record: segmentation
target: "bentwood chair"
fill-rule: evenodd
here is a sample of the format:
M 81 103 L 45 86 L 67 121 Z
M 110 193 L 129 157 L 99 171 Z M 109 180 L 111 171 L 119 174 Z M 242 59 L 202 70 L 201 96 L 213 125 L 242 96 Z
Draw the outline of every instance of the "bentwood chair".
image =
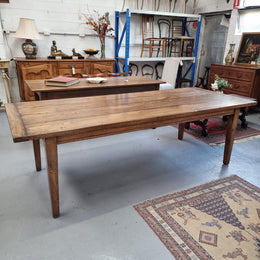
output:
M 185 33 L 184 20 L 180 19 L 173 19 L 172 22 L 172 26 L 171 41 L 169 49 L 169 56 L 179 57 L 184 56 L 192 56 L 194 45 L 194 39 L 193 37 L 185 36 Z M 188 49 L 187 47 L 188 45 L 189 47 Z M 186 51 L 183 50 L 185 49 Z M 186 46 L 185 45 L 186 42 Z
M 158 62 L 155 66 L 155 71 L 156 75 L 155 73 L 156 79 L 157 80 L 162 78 L 162 73 L 164 65 L 164 63 L 162 62 Z
M 182 73 L 183 65 L 182 63 L 179 67 L 178 73 L 177 76 L 177 88 L 181 88 L 182 86 L 182 84 L 189 85 L 189 87 L 192 87 L 192 80 L 185 77 L 184 78 Z
M 171 41 L 171 22 L 167 19 L 159 19 L 157 22 L 159 30 L 159 38 L 165 40 L 165 51 L 166 55 L 164 56 L 168 56 L 169 49 Z M 157 58 L 159 54 L 159 48 L 157 52 Z
M 139 70 L 137 65 L 133 63 L 129 63 L 129 67 L 128 72 L 129 76 L 137 76 L 139 71 Z M 125 65 L 123 65 L 123 71 L 125 71 Z
M 158 50 L 157 54 L 157 56 L 161 50 L 162 54 L 162 57 L 164 57 L 165 51 L 165 39 L 158 38 L 154 37 L 154 16 L 152 15 L 142 15 L 142 46 L 141 53 L 140 57 L 143 57 L 143 53 L 145 50 L 149 50 L 149 57 L 152 57 L 153 53 L 154 50 Z
M 142 75 L 143 76 L 150 78 L 153 78 L 154 74 L 154 70 L 153 66 L 152 66 L 148 64 L 144 64 L 141 69 Z

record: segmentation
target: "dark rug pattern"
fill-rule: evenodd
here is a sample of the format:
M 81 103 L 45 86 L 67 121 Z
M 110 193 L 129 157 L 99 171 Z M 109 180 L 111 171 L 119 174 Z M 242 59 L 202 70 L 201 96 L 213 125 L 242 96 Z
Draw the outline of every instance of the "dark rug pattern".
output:
M 190 125 L 190 129 L 185 129 L 185 133 L 187 133 L 192 136 L 210 145 L 214 145 L 223 143 L 225 142 L 225 138 L 227 126 L 227 122 L 223 121 L 221 117 L 213 117 L 215 118 L 210 118 L 208 121 L 207 127 L 208 131 L 208 134 L 205 138 L 202 134 L 202 128 L 192 123 Z M 241 128 L 240 124 L 238 124 L 235 136 L 235 140 L 238 140 L 248 138 L 254 136 L 260 135 L 260 131 L 250 127 L 245 128 L 247 129 Z

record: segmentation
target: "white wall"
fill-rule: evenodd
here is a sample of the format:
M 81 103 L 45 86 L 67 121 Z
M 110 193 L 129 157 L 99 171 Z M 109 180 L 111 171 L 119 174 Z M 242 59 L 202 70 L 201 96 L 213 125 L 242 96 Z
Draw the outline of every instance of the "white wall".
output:
M 21 49 L 21 45 L 24 40 L 11 37 L 17 28 L 20 16 L 35 19 L 38 31 L 45 34 L 44 39 L 35 41 L 39 48 L 37 57 L 47 57 L 50 53 L 50 49 L 52 40 L 56 40 L 58 48 L 70 56 L 72 48 L 75 48 L 77 52 L 83 54 L 83 50 L 91 46 L 95 48 L 99 49 L 98 37 L 94 36 L 85 35 L 91 33 L 83 23 L 82 21 L 78 20 L 78 12 L 79 7 L 83 13 L 91 13 L 95 9 L 101 14 L 109 11 L 112 25 L 114 25 L 114 14 L 115 10 L 121 10 L 122 6 L 123 0 L 108 0 L 110 1 L 98 0 L 93 1 L 87 0 L 11 0 L 9 4 L 0 4 L 0 11 L 3 28 L 0 28 L 0 58 L 25 57 Z M 225 0 L 197 0 L 199 13 L 219 11 L 232 9 L 233 0 L 228 5 Z M 19 101 L 19 95 L 16 71 L 14 62 L 11 62 L 10 72 L 12 88 L 12 92 L 15 101 Z M 107 38 L 106 43 L 106 58 L 114 58 L 114 42 L 112 38 Z M 141 38 L 141 34 L 140 26 L 135 28 L 131 25 L 131 41 L 135 42 Z M 188 1 L 187 12 L 193 14 L 193 0 Z M 232 35 L 234 32 L 233 27 L 231 24 L 229 41 L 238 41 Z M 3 99 L 1 89 L 3 89 L 3 84 L 0 80 L 0 98 Z M 126 7 L 130 7 L 131 0 L 126 0 Z M 3 37 L 1 30 L 3 29 L 6 32 Z M 232 14 L 232 22 L 236 22 Z M 162 11 L 163 5 L 160 7 Z M 83 34 L 86 36 L 78 36 Z
M 46 58 L 50 53 L 50 49 L 52 44 L 52 40 L 56 40 L 58 49 L 60 49 L 68 55 L 72 55 L 72 48 L 75 48 L 78 53 L 85 54 L 82 50 L 92 47 L 99 49 L 99 41 L 94 32 L 88 29 L 84 22 L 78 19 L 78 11 L 80 8 L 82 12 L 87 14 L 97 10 L 101 15 L 108 11 L 110 15 L 112 25 L 114 25 L 114 15 L 115 9 L 121 9 L 122 5 L 122 1 L 118 0 L 111 0 L 107 1 L 99 0 L 92 1 L 80 0 L 39 0 L 35 1 L 27 0 L 11 0 L 9 4 L 0 4 L 1 17 L 3 28 L 0 29 L 0 57 L 11 59 L 15 57 L 25 57 L 20 46 L 25 41 L 22 39 L 14 38 L 13 35 L 18 26 L 20 17 L 30 18 L 35 19 L 38 31 L 45 34 L 43 40 L 35 40 L 39 50 L 38 51 L 37 57 Z M 11 67 L 9 71 L 11 77 L 12 93 L 15 101 L 19 101 L 19 91 L 15 63 L 11 61 Z M 106 40 L 106 58 L 114 58 L 114 40 L 109 36 Z M 0 98 L 5 101 L 2 78 L 0 84 Z M 85 36 L 91 32 L 92 36 Z M 6 32 L 3 36 L 2 31 Z M 78 36 L 80 34 L 84 36 Z

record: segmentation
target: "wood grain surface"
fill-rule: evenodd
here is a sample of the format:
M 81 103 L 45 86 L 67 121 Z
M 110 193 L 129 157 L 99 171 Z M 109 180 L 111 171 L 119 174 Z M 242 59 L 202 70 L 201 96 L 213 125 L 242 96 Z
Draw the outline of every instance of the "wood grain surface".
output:
M 122 132 L 132 131 L 161 126 L 176 123 L 182 123 L 214 116 L 234 114 L 234 109 L 239 108 L 252 106 L 257 103 L 252 99 L 230 95 L 223 95 L 210 91 L 194 88 L 179 89 L 159 91 L 152 91 L 136 93 L 76 98 L 15 103 L 11 104 L 6 104 L 6 110 L 14 142 L 45 138 L 48 137 L 58 137 L 58 143 L 66 142 L 66 136 L 72 136 L 76 139 L 76 135 L 86 135 L 82 139 L 114 134 Z

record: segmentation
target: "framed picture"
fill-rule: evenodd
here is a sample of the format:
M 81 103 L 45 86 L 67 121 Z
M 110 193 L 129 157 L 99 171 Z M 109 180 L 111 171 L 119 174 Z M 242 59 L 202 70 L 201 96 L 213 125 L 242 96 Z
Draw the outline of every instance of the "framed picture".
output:
M 258 58 L 260 54 L 260 32 L 254 32 L 250 33 L 243 33 L 242 36 L 235 63 L 237 65 L 245 65 L 254 66 L 256 65 L 256 61 Z

